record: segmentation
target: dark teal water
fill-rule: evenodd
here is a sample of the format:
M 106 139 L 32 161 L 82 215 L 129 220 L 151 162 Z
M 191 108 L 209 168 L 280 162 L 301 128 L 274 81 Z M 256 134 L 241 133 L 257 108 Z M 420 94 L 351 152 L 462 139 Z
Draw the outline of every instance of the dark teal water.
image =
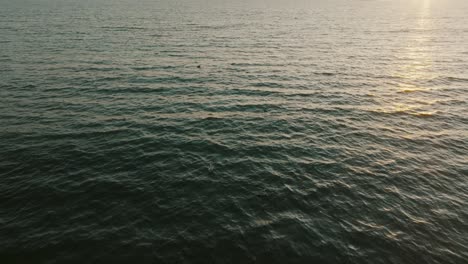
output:
M 155 0 L 74 0 L 0 0 L 0 263 L 428 263 L 468 263 L 468 15 L 468 2 L 451 0 L 367 1 L 351 0 L 311 1 L 244 1 L 232 3 L 220 0 L 167 1 Z

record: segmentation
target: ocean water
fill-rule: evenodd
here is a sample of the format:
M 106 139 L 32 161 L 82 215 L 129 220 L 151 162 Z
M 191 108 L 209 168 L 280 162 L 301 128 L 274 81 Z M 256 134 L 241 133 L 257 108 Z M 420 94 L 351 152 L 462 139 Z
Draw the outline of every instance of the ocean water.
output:
M 445 263 L 468 263 L 468 1 L 432 0 L 229 1 L 225 0 L 0 0 L 0 263 Z

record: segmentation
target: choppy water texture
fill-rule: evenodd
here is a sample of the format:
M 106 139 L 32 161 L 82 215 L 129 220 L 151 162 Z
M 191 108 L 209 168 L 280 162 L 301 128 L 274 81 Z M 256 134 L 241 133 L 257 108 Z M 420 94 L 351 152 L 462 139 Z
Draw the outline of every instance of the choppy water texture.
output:
M 37 0 L 0 0 L 0 263 L 416 263 L 468 263 L 468 2 L 451 0 L 365 1 L 353 0 L 311 1 L 223 1 Z

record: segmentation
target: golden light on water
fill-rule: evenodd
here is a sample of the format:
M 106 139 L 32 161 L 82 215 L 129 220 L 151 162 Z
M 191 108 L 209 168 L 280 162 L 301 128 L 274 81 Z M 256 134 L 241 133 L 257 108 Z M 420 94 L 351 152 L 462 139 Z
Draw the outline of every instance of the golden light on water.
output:
M 406 48 L 402 49 L 399 56 L 409 63 L 404 64 L 397 70 L 396 75 L 404 79 L 406 83 L 415 85 L 419 80 L 433 77 L 430 68 L 432 67 L 433 55 L 431 49 L 431 37 L 429 32 L 431 28 L 430 15 L 430 0 L 424 0 L 421 5 L 419 16 L 416 22 L 416 24 L 411 26 L 410 34 L 406 40 Z M 423 87 L 412 87 L 419 90 L 423 90 Z M 409 87 L 403 87 L 403 89 L 407 89 Z
M 425 0 L 420 3 L 418 17 L 414 25 L 409 25 L 411 34 L 405 39 L 401 41 L 407 43 L 402 45 L 401 52 L 397 55 L 405 62 L 395 72 L 395 76 L 400 78 L 397 90 L 400 99 L 391 106 L 383 111 L 389 113 L 404 113 L 423 117 L 432 116 L 435 112 L 427 108 L 432 104 L 418 92 L 424 92 L 430 89 L 424 85 L 424 81 L 436 78 L 432 70 L 433 64 L 433 52 L 431 44 L 432 39 L 431 32 L 432 27 L 431 20 L 431 0 Z

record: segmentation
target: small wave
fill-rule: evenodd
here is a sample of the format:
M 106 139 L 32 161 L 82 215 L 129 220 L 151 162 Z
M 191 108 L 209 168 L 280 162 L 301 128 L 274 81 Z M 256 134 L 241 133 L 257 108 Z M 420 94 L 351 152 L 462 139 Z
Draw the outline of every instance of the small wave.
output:
M 214 107 L 210 110 L 217 112 L 241 112 L 245 113 L 250 112 L 271 112 L 276 111 L 280 112 L 284 110 L 286 108 L 285 107 L 279 104 L 267 103 L 263 104 L 259 103 L 257 104 L 246 104 L 228 105 L 221 107 Z
M 121 70 L 121 68 L 111 67 L 89 67 L 80 69 L 82 71 L 88 71 L 105 72 L 114 72 L 120 70 Z
M 267 96 L 274 95 L 280 93 L 277 91 L 273 91 L 258 89 L 230 89 L 225 92 L 225 94 L 230 95 L 244 95 L 263 96 Z
M 280 88 L 284 87 L 283 85 L 278 83 L 272 82 L 260 82 L 252 84 L 252 86 L 257 87 L 265 87 L 276 88 Z
M 135 70 L 136 71 L 144 71 L 153 70 L 168 69 L 172 69 L 179 68 L 176 66 L 167 65 L 165 66 L 146 66 L 132 67 L 131 69 Z
M 317 75 L 328 76 L 333 76 L 337 75 L 335 73 L 327 72 L 316 72 L 313 74 Z
M 215 79 L 209 78 L 196 78 L 184 77 L 174 76 L 171 76 L 167 77 L 156 77 L 152 78 L 148 77 L 139 77 L 131 78 L 128 83 L 137 83 L 135 84 L 144 83 L 190 83 L 194 84 L 194 83 L 198 84 L 207 82 L 208 81 L 212 81 Z
M 37 88 L 37 85 L 33 84 L 28 84 L 22 87 L 23 88 L 31 88 L 32 89 Z
M 160 88 L 153 88 L 137 87 L 139 88 L 133 87 L 129 87 L 127 88 L 121 88 L 101 89 L 93 89 L 93 92 L 97 93 L 106 94 L 113 94 L 122 93 L 135 94 L 142 93 L 146 94 L 151 93 L 158 93 L 166 90 L 168 89 Z
M 199 29 L 206 29 L 211 30 L 209 29 L 216 30 L 225 29 L 231 27 L 231 25 L 197 25 L 199 26 L 195 26 Z
M 264 63 L 233 63 L 229 64 L 232 66 L 247 67 L 266 67 L 273 66 L 277 66 L 279 65 Z
M 149 28 L 139 27 L 127 27 L 123 26 L 119 27 L 118 26 L 114 27 L 105 26 L 100 28 L 106 29 L 110 29 L 114 31 L 121 31 L 138 30 L 145 30 Z
M 438 113 L 437 111 L 433 112 L 427 111 L 417 111 L 413 109 L 415 108 L 410 108 L 408 109 L 383 109 L 369 110 L 372 112 L 381 114 L 392 115 L 404 115 L 418 117 L 424 118 L 435 117 Z
M 411 93 L 420 92 L 427 91 L 424 89 L 404 89 L 397 92 L 400 93 Z
M 468 78 L 458 77 L 446 77 L 446 81 L 447 80 L 451 82 L 464 82 L 462 83 L 468 82 Z
M 435 116 L 436 113 L 434 112 L 420 112 L 412 114 L 412 115 L 419 117 L 431 117 Z

